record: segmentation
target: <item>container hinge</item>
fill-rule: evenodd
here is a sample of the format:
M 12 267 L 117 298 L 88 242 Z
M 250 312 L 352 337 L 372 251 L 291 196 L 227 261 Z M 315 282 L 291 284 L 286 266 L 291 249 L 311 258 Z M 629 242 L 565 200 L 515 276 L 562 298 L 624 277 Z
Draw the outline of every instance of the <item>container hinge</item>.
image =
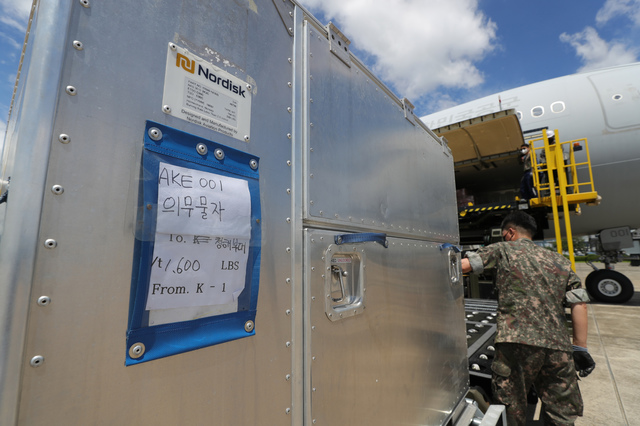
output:
M 330 51 L 340 59 L 344 63 L 349 67 L 351 67 L 350 51 L 349 50 L 350 40 L 331 22 L 329 22 L 326 27 L 328 34 Z
M 404 111 L 405 118 L 415 126 L 416 123 L 415 119 L 414 110 L 414 106 L 407 98 L 403 98 L 402 103 Z
M 290 36 L 294 36 L 294 29 L 293 31 L 294 23 L 293 15 L 295 4 L 290 1 L 292 0 L 272 0 L 272 1 L 276 8 L 286 29 Z
M 448 140 L 443 136 L 441 137 L 440 138 L 440 143 L 442 147 L 443 151 L 443 152 L 447 157 L 452 158 L 452 152 L 448 144 Z

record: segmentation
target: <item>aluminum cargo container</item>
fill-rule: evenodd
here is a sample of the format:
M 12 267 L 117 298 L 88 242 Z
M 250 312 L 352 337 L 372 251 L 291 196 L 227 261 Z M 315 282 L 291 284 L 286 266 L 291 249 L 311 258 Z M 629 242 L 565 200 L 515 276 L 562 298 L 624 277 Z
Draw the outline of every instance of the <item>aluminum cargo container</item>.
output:
M 52 0 L 35 4 L 2 158 L 2 181 L 10 183 L 0 241 L 0 319 L 3 332 L 0 360 L 1 423 L 32 425 L 103 424 L 368 425 L 456 423 L 469 410 L 464 309 L 460 277 L 453 163 L 450 149 L 415 117 L 410 103 L 395 96 L 350 51 L 350 42 L 333 24 L 323 25 L 299 5 L 288 0 L 182 1 L 157 0 L 136 2 Z

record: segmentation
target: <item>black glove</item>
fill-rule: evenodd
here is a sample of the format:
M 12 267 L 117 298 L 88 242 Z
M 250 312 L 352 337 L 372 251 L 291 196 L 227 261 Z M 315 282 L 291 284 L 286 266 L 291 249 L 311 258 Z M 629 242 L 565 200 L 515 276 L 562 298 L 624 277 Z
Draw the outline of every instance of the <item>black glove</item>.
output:
M 596 364 L 586 348 L 579 347 L 574 345 L 573 348 L 574 350 L 573 355 L 575 367 L 580 377 L 585 377 L 589 375 L 595 368 Z

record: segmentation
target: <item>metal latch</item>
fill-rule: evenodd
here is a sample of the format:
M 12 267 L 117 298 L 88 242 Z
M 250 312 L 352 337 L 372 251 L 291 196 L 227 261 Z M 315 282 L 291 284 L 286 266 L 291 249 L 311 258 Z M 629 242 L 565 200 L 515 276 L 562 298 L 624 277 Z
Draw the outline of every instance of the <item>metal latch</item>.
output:
M 460 283 L 461 268 L 459 254 L 461 252 L 461 248 L 453 244 L 449 243 L 445 243 L 440 246 L 440 251 L 447 251 L 448 261 L 449 279 L 452 286 L 456 285 Z
M 365 308 L 364 302 L 365 286 L 365 256 L 364 251 L 355 247 L 351 247 L 352 251 L 344 251 L 346 247 L 339 247 L 335 245 L 330 245 L 325 254 L 325 268 L 327 272 L 325 276 L 325 312 L 330 321 L 335 321 L 362 313 Z
M 339 283 L 340 293 L 340 297 L 336 298 L 332 296 L 332 302 L 343 302 L 345 298 L 345 288 L 344 281 L 343 277 L 347 277 L 349 273 L 341 268 L 343 267 L 336 265 L 332 265 L 331 268 L 332 274 L 335 274 Z
M 459 259 L 459 255 L 453 250 L 449 250 L 449 276 L 451 285 L 456 285 L 460 283 L 460 271 L 461 271 Z

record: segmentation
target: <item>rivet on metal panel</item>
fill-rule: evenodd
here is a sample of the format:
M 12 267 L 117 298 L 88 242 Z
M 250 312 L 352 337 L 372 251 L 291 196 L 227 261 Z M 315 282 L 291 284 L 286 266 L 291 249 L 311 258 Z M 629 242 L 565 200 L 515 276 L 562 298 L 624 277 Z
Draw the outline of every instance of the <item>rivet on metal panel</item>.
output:
M 257 170 L 258 168 L 258 161 L 254 159 L 251 159 L 249 163 L 251 169 L 253 170 Z
M 285 312 L 288 317 L 291 313 L 291 310 L 289 309 L 288 308 Z
M 170 106 L 169 105 L 165 105 L 162 107 L 162 111 L 167 114 L 170 114 L 171 112 L 172 111 Z
M 80 0 L 80 3 L 83 7 L 88 8 L 90 7 L 90 3 L 89 0 Z
M 292 134 L 291 133 L 287 133 L 287 138 L 290 139 L 292 138 Z
M 138 343 L 134 343 L 129 349 L 129 356 L 134 359 L 140 358 L 144 354 L 146 349 L 144 344 L 139 342 Z
M 252 85 L 250 84 L 246 84 L 246 88 L 250 93 L 252 89 Z
M 320 216 L 323 216 L 323 212 L 321 209 L 319 212 Z
M 287 217 L 286 220 L 287 223 L 291 223 L 291 218 Z
M 69 94 L 71 96 L 75 96 L 77 92 L 75 87 L 73 86 L 67 86 L 65 90 L 67 94 Z
M 310 175 L 311 180 L 312 178 L 313 180 L 314 175 L 312 172 Z
M 310 148 L 310 152 L 314 152 L 314 149 L 312 148 Z
M 288 340 L 285 344 L 285 345 L 287 348 L 291 347 L 291 342 L 289 341 Z
M 315 267 L 311 267 L 311 270 L 314 271 L 315 271 Z M 312 242 L 313 242 L 313 241 L 312 240 Z
M 54 185 L 52 188 L 52 192 L 57 195 L 64 193 L 64 188 L 60 185 Z
M 287 107 L 287 110 L 290 114 L 292 112 L 292 108 L 291 107 Z
M 51 303 L 51 298 L 48 296 L 42 296 L 38 298 L 37 304 L 40 306 L 46 306 Z
M 148 134 L 151 139 L 155 141 L 159 141 L 163 136 L 161 131 L 160 130 L 160 129 L 154 127 L 149 129 Z
M 58 138 L 59 141 L 64 144 L 68 144 L 70 141 L 70 137 L 66 134 L 60 134 Z
M 316 297 L 314 296 L 312 296 L 312 301 L 315 301 L 316 299 Z
M 311 327 L 312 331 L 315 331 L 316 327 L 314 326 Z
M 291 252 L 291 248 L 289 247 L 287 247 L 286 250 L 287 253 L 290 253 Z
M 40 355 L 36 355 L 38 356 L 34 356 L 30 361 L 30 365 L 35 368 L 36 367 L 38 367 L 43 364 L 44 360 L 44 357 Z
M 83 43 L 77 40 L 74 40 L 72 44 L 73 44 L 73 46 L 76 50 L 81 51 L 83 50 Z
M 250 137 L 247 135 L 244 136 L 244 141 L 247 142 L 251 141 L 250 140 Z
M 57 245 L 57 244 L 56 240 L 52 239 L 47 239 L 44 244 L 46 248 L 51 249 L 55 248 Z
M 310 127 L 313 128 L 314 126 L 314 124 L 312 123 L 310 123 Z
M 197 150 L 198 154 L 205 156 L 208 152 L 208 147 L 203 143 L 198 143 L 196 147 L 196 152 Z
M 289 82 L 287 83 L 288 87 L 292 88 L 292 82 Z
M 310 98 L 310 103 L 313 103 L 314 102 L 312 98 Z
M 244 328 L 246 332 L 252 332 L 255 326 L 254 322 L 250 320 L 249 320 L 245 322 Z
M 286 278 L 286 280 L 285 280 L 287 284 L 290 284 L 291 283 L 291 279 L 290 278 Z
M 312 420 L 313 424 L 316 424 L 316 419 L 314 419 Z
M 214 151 L 215 158 L 221 161 L 222 160 L 225 158 L 225 155 L 223 150 L 219 148 Z
M 286 161 L 288 162 L 286 162 L 288 166 L 291 166 L 292 164 L 293 163 L 289 160 Z
M 292 58 L 288 58 L 288 62 L 291 63 L 292 63 Z
M 314 201 L 312 200 L 310 200 L 310 205 L 313 205 L 314 203 Z
M 288 373 L 285 377 L 286 381 L 289 381 L 291 379 L 291 375 L 289 374 Z
M 170 49 L 174 51 L 177 50 L 177 46 L 173 43 L 170 43 L 169 45 Z
M 286 408 L 285 412 L 287 415 L 291 413 L 291 409 L 290 408 Z

